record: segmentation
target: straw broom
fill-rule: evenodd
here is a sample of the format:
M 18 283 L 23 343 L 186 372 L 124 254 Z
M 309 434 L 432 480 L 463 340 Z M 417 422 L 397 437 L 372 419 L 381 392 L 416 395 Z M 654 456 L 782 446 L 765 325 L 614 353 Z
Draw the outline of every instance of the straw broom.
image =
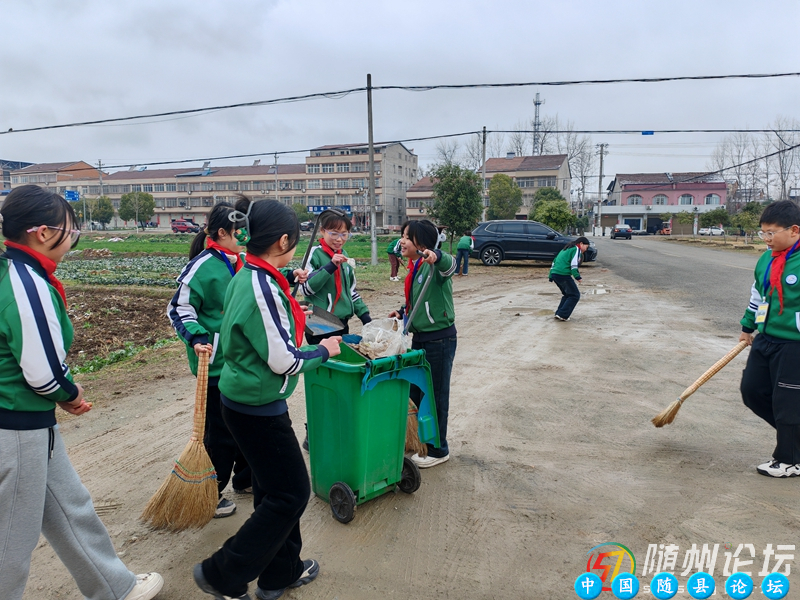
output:
M 203 527 L 214 517 L 218 499 L 218 490 L 216 473 L 203 443 L 205 424 L 209 353 L 201 353 L 199 357 L 192 436 L 179 458 L 174 464 L 171 474 L 167 478 L 145 507 L 140 519 L 154 528 L 177 532 L 185 529 Z
M 412 400 L 409 398 L 406 434 L 405 451 L 417 454 L 421 457 L 426 457 L 428 453 L 427 445 L 422 443 L 418 434 L 418 409 Z
M 748 345 L 745 341 L 741 341 L 731 350 L 711 367 L 699 378 L 690 386 L 674 401 L 663 411 L 651 420 L 654 425 L 660 428 L 667 424 L 671 424 L 674 420 L 684 401 L 696 391 L 701 386 L 710 379 L 742 351 Z

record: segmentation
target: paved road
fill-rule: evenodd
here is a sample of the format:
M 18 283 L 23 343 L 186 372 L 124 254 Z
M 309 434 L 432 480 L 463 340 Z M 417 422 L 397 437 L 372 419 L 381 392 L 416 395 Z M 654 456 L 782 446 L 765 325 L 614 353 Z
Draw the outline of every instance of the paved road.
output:
M 721 330 L 739 331 L 738 323 L 749 298 L 749 291 L 753 278 L 753 270 L 758 256 L 751 253 L 706 248 L 672 242 L 652 236 L 642 236 L 627 240 L 611 240 L 607 238 L 593 238 L 598 247 L 599 257 L 598 266 L 608 267 L 616 274 L 642 287 L 670 293 L 674 298 L 697 314 L 708 319 Z

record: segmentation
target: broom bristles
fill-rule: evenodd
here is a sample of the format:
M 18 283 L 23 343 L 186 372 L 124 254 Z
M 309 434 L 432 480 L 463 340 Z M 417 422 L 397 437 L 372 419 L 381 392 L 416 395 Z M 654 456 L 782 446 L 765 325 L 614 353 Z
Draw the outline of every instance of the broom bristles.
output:
M 174 463 L 173 470 L 147 504 L 140 518 L 144 522 L 156 529 L 161 529 L 177 532 L 191 528 L 201 528 L 213 519 L 218 501 L 218 490 L 216 473 L 204 446 L 200 440 L 192 439 L 184 449 L 178 460 Z
M 683 401 L 680 397 L 674 401 L 664 410 L 651 420 L 654 425 L 659 428 L 672 423 L 681 407 L 683 402 Z
M 423 444 L 420 439 L 418 433 L 418 417 L 417 419 L 418 409 L 411 399 L 409 399 L 406 435 L 405 452 L 409 452 L 417 454 L 421 457 L 427 456 L 428 451 L 427 444 Z

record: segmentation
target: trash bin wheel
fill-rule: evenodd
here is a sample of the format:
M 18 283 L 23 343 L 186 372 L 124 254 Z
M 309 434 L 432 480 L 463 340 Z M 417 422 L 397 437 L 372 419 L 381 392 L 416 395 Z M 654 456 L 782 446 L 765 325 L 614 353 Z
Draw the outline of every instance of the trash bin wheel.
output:
M 342 482 L 336 482 L 331 487 L 329 493 L 329 500 L 333 516 L 340 522 L 346 524 L 353 520 L 356 506 L 356 499 L 354 493 L 348 485 Z
M 421 474 L 418 466 L 408 457 L 404 457 L 401 478 L 397 485 L 402 492 L 409 494 L 413 493 L 418 490 L 421 484 Z

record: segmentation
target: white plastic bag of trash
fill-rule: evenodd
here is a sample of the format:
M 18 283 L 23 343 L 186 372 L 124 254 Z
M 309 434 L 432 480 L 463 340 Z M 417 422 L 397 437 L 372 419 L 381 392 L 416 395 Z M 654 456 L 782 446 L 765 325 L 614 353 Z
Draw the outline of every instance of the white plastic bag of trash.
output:
M 373 320 L 363 326 L 361 333 L 362 339 L 359 345 L 360 350 L 374 358 L 396 355 L 406 352 L 411 346 L 411 337 L 403 334 L 402 320 L 391 318 L 382 318 Z

